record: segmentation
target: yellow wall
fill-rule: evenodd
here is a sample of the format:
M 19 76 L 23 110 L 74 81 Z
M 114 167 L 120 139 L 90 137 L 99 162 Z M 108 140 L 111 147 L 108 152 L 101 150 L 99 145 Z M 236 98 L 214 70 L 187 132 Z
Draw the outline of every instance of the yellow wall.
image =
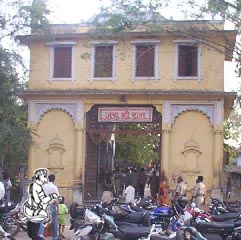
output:
M 179 175 L 183 176 L 184 180 L 189 184 L 190 188 L 193 188 L 198 175 L 204 175 L 204 182 L 209 190 L 213 185 L 213 159 L 214 149 L 213 145 L 214 141 L 213 136 L 213 128 L 210 123 L 209 119 L 203 114 L 199 112 L 184 112 L 176 118 L 176 120 L 172 128 L 170 145 L 171 149 L 170 154 L 170 176 L 175 177 Z M 184 167 L 184 157 L 183 152 L 185 148 L 185 143 L 187 143 L 191 140 L 196 142 L 198 147 L 198 151 L 200 151 L 200 155 L 196 158 L 199 160 L 199 171 L 195 172 L 196 171 L 184 172 L 182 171 Z M 196 162 L 195 155 L 191 155 L 186 158 L 190 162 L 188 167 L 193 168 Z M 170 183 L 173 188 L 174 184 L 171 177 Z
M 160 40 L 158 55 L 158 80 L 137 80 L 133 83 L 131 79 L 132 77 L 132 45 L 130 41 L 135 39 L 129 39 L 124 41 L 121 39 L 115 39 L 118 41 L 116 55 L 116 76 L 117 80 L 115 82 L 106 80 L 96 80 L 90 81 L 91 67 L 91 62 L 90 58 L 82 58 L 83 54 L 87 54 L 91 55 L 91 46 L 82 40 L 79 40 L 74 48 L 74 81 L 54 81 L 49 84 L 50 76 L 50 47 L 44 43 L 35 41 L 30 45 L 31 55 L 31 69 L 30 74 L 29 89 L 82 89 L 126 89 L 130 90 L 139 89 L 172 90 L 209 90 L 222 91 L 224 87 L 223 78 L 223 73 L 224 55 L 217 51 L 206 46 L 202 45 L 201 50 L 201 80 L 200 82 L 195 79 L 191 80 L 182 80 L 174 81 L 175 46 L 174 40 L 178 40 L 180 38 L 162 37 L 157 37 L 156 40 Z
M 50 173 L 54 173 L 56 176 L 56 183 L 59 188 L 60 194 L 64 194 L 67 202 L 71 202 L 67 200 L 72 199 L 72 192 L 71 187 L 74 183 L 75 177 L 75 132 L 73 121 L 70 116 L 66 113 L 58 110 L 49 112 L 43 116 L 37 128 L 37 133 L 35 149 L 36 153 L 35 168 L 48 167 Z M 56 136 L 62 141 L 64 150 L 65 150 L 62 155 L 63 167 L 65 168 L 59 168 L 58 163 L 56 163 L 56 168 L 49 168 L 49 156 L 48 149 L 51 142 Z M 50 159 L 55 161 L 55 157 L 58 158 L 58 156 L 54 156 Z
M 197 91 L 224 91 L 224 74 L 223 70 L 224 60 L 224 54 L 201 44 L 201 80 L 194 79 L 190 80 L 185 79 L 174 81 L 175 55 L 175 40 L 184 40 L 182 38 L 165 36 L 151 38 L 159 41 L 158 48 L 158 80 L 138 80 L 132 81 L 132 46 L 131 41 L 141 38 L 111 39 L 118 41 L 116 45 L 116 78 L 115 82 L 108 80 L 96 80 L 90 81 L 91 71 L 91 58 L 81 58 L 86 54 L 91 55 L 91 47 L 89 43 L 92 39 L 75 38 L 67 41 L 76 41 L 74 48 L 74 81 L 66 80 L 50 81 L 50 47 L 44 41 L 34 40 L 29 44 L 31 54 L 29 90 L 67 90 L 81 90 L 85 89 L 102 90 L 109 90 L 110 94 L 106 95 L 71 95 L 70 91 L 67 95 L 59 94 L 27 95 L 28 100 L 35 102 L 45 102 L 50 104 L 57 102 L 64 104 L 72 101 L 77 105 L 76 101 L 82 102 L 82 107 L 76 110 L 75 116 L 79 110 L 81 120 L 73 120 L 69 114 L 60 110 L 52 110 L 46 113 L 37 124 L 35 117 L 37 111 L 35 103 L 29 108 L 29 113 L 33 118 L 29 123 L 36 130 L 37 136 L 35 136 L 36 144 L 30 148 L 29 157 L 29 167 L 33 170 L 39 167 L 48 167 L 49 154 L 48 149 L 52 140 L 57 136 L 63 143 L 63 168 L 49 169 L 56 174 L 56 182 L 60 189 L 61 193 L 65 195 L 68 203 L 72 203 L 72 185 L 82 185 L 84 178 L 84 164 L 86 155 L 85 139 L 86 113 L 96 104 L 120 104 L 120 93 L 115 94 L 110 90 L 141 90 L 142 94 L 126 94 L 126 105 L 131 104 L 141 105 L 148 104 L 155 106 L 162 115 L 162 165 L 168 174 L 170 186 L 173 190 L 175 183 L 171 180 L 178 175 L 182 175 L 192 188 L 198 175 L 203 175 L 205 184 L 209 190 L 219 184 L 219 176 L 221 167 L 223 150 L 222 127 L 224 107 L 224 100 L 222 95 L 218 96 L 214 94 L 206 95 L 178 94 L 162 95 L 147 95 L 144 90 L 164 90 Z M 183 171 L 185 145 L 191 139 L 198 145 L 193 148 L 188 156 L 188 161 L 197 154 L 200 165 L 196 171 Z M 172 106 L 175 102 L 179 106 L 192 105 L 191 111 L 181 113 L 175 120 L 174 125 L 171 118 Z M 196 111 L 199 104 L 213 107 L 213 126 L 204 114 Z M 222 44 L 222 39 L 214 39 Z M 193 161 L 190 166 L 195 167 Z M 143 39 L 152 39 L 147 37 Z

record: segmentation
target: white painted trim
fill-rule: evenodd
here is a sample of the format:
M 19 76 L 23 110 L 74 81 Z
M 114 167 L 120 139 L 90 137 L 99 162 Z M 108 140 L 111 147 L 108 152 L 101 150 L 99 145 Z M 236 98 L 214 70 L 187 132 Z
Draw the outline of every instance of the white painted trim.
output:
M 74 46 L 72 45 L 67 44 L 61 45 L 56 44 L 54 45 L 50 45 L 50 70 L 49 83 L 52 83 L 54 81 L 70 81 L 74 82 L 74 64 L 75 66 L 74 59 Z M 67 47 L 71 47 L 72 52 L 71 61 L 71 78 L 55 78 L 53 77 L 54 71 L 54 53 L 55 47 L 64 47 L 62 46 Z
M 194 40 L 175 40 L 172 42 L 176 43 L 175 46 L 175 62 L 174 60 L 175 65 L 174 70 L 174 79 L 175 83 L 177 80 L 196 80 L 200 82 L 202 80 L 201 73 L 202 66 L 201 65 L 201 44 Z M 179 46 L 197 46 L 197 52 L 198 50 L 197 57 L 197 76 L 178 76 L 178 60 Z
M 140 45 L 149 44 L 153 43 L 151 44 L 157 44 L 161 42 L 160 40 L 148 39 L 137 39 L 139 40 L 135 40 L 131 41 L 131 44 L 138 45 L 139 44 Z
M 133 43 L 132 50 L 133 53 L 132 58 L 132 82 L 135 82 L 135 80 L 153 80 L 157 81 L 158 79 L 158 58 L 159 60 L 158 51 L 159 49 L 157 44 L 161 42 L 158 40 L 154 40 L 142 39 L 144 40 L 139 40 L 131 41 L 132 45 Z M 154 76 L 148 77 L 150 76 L 140 76 L 136 77 L 136 46 L 145 45 L 151 45 L 153 44 L 154 46 Z
M 68 46 L 75 45 L 78 43 L 76 42 L 68 41 L 70 42 L 64 41 L 60 41 L 62 42 L 49 42 L 45 44 L 48 46 L 61 46 L 65 45 Z
M 191 43 L 189 44 L 193 43 L 197 44 L 199 43 L 195 40 L 191 39 L 187 39 L 179 40 L 181 39 L 177 40 L 173 40 L 174 43 L 181 43 L 179 44 L 183 43 L 185 46 L 187 43 Z
M 103 46 L 104 45 L 114 45 L 118 44 L 118 41 L 110 40 L 106 40 L 108 41 L 94 41 L 90 42 L 91 44 L 96 46 L 97 45 Z
M 92 82 L 92 81 L 97 80 L 97 81 L 104 80 L 111 81 L 115 82 L 116 80 L 116 43 L 118 43 L 119 42 L 110 41 L 105 42 L 107 43 L 99 42 L 92 42 L 91 55 L 91 72 L 89 80 Z M 95 51 L 96 47 L 100 47 L 98 46 L 112 46 L 113 50 L 112 51 L 112 77 L 104 77 L 102 78 L 98 77 L 94 77 L 95 61 Z
M 28 115 L 30 116 L 28 121 L 34 121 L 38 124 L 40 121 L 43 114 L 48 111 L 54 109 L 58 109 L 66 111 L 71 117 L 72 118 L 74 122 L 79 123 L 84 120 L 83 119 L 83 101 L 81 100 L 50 100 L 52 101 L 44 100 L 30 100 L 29 103 Z
M 175 118 L 179 115 L 173 115 L 174 113 L 172 107 L 172 106 L 176 105 L 177 106 L 183 107 L 182 111 L 189 110 L 196 110 L 203 113 L 204 114 L 209 118 L 210 122 L 211 125 L 216 124 L 221 124 L 223 119 L 222 116 L 222 101 L 219 100 L 215 101 L 185 101 L 172 100 L 168 101 L 164 101 L 164 109 L 163 120 L 165 124 L 169 124 L 173 125 Z M 182 112 L 180 108 L 179 114 L 181 112 Z

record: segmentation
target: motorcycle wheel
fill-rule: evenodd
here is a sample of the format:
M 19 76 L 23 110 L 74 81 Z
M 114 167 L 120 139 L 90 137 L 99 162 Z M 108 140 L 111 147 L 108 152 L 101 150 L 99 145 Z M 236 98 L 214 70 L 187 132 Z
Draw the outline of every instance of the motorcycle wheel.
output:
M 16 221 L 13 219 L 8 219 L 10 218 L 6 219 L 3 221 L 1 221 L 2 227 L 4 230 L 5 231 L 11 235 L 9 236 L 13 236 L 17 235 L 20 230 L 20 224 Z

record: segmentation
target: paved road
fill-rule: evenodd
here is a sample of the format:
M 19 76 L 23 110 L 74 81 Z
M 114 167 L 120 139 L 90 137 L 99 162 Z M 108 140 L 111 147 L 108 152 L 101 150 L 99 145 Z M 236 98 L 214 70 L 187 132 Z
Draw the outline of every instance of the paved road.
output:
M 66 238 L 64 239 L 66 240 L 70 240 L 74 235 L 74 234 L 73 230 L 69 230 L 70 224 L 69 219 L 70 221 L 70 216 L 68 213 L 65 217 L 66 223 L 65 231 L 64 234 Z M 27 234 L 28 233 L 22 230 L 20 230 L 20 232 L 15 236 L 16 240 L 28 240 L 30 239 Z M 44 239 L 48 240 L 52 240 L 52 237 L 47 237 Z
M 26 232 L 21 230 L 16 236 L 16 238 L 15 236 L 16 240 L 28 240 L 30 239 L 27 234 Z M 65 233 L 66 234 L 64 234 L 66 238 L 64 239 L 66 240 L 70 240 L 74 235 L 73 230 L 69 230 L 69 226 L 66 226 Z M 52 240 L 52 237 L 46 237 L 48 238 L 44 238 L 47 240 Z

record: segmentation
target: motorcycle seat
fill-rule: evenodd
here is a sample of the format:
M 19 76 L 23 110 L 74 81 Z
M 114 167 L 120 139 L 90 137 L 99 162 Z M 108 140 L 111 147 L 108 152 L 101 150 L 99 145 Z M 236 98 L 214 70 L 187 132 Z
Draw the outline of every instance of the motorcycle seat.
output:
M 201 229 L 205 231 L 205 232 L 209 230 L 207 229 L 213 229 L 222 230 L 226 229 L 230 231 L 230 230 L 233 231 L 235 226 L 234 223 L 218 222 L 219 223 L 212 222 L 208 223 L 204 222 L 199 222 L 197 225 L 197 229 L 199 230 Z
M 215 215 L 212 216 L 214 221 L 217 222 L 221 222 L 231 219 L 235 219 L 239 218 L 240 214 L 238 213 L 223 213 L 225 214 Z

